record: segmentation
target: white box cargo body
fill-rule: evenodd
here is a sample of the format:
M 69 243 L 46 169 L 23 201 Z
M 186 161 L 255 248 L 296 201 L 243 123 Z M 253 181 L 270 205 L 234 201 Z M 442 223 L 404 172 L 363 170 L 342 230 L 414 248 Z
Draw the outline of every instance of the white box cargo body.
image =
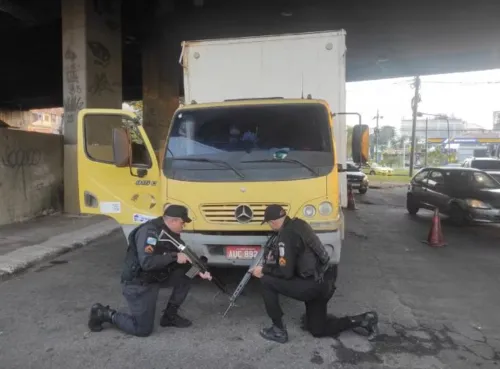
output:
M 181 60 L 184 70 L 185 104 L 218 102 L 231 99 L 260 98 L 280 97 L 285 98 L 306 98 L 309 94 L 314 99 L 325 99 L 329 104 L 333 113 L 344 112 L 346 108 L 345 97 L 345 55 L 346 51 L 344 30 L 336 31 L 226 39 L 184 42 Z M 334 133 L 337 153 L 336 162 L 346 167 L 346 146 L 347 136 L 345 116 L 336 116 L 334 124 Z M 346 173 L 339 173 L 342 206 L 347 206 L 347 180 Z

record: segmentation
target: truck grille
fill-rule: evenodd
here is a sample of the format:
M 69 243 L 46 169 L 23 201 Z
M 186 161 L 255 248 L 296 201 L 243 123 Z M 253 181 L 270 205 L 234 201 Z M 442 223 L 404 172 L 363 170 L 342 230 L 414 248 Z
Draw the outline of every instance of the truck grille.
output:
M 349 176 L 348 174 L 347 178 L 349 182 L 358 183 L 358 182 L 362 182 L 362 179 L 364 178 L 357 176 Z
M 267 206 L 272 204 L 270 203 L 227 203 L 225 204 L 201 204 L 201 210 L 203 215 L 207 222 L 211 223 L 226 224 L 260 224 L 264 217 L 264 212 Z M 288 213 L 289 205 L 287 204 L 279 203 Z

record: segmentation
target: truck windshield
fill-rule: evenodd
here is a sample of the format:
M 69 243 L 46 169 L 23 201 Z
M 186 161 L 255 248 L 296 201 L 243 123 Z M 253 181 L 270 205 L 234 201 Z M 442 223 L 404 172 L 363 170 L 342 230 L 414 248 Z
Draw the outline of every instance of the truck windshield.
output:
M 324 105 L 311 103 L 288 104 L 248 105 L 184 109 L 174 116 L 165 154 L 163 169 L 165 176 L 174 179 L 188 181 L 222 182 L 243 181 L 267 181 L 290 180 L 324 176 L 333 170 L 334 163 L 332 137 L 329 121 L 329 113 Z

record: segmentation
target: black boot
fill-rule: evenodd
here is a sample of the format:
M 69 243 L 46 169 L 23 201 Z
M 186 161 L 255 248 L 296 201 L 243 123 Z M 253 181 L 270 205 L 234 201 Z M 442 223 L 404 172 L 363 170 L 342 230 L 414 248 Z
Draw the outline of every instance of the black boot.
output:
M 268 328 L 264 328 L 260 331 L 260 335 L 265 339 L 281 343 L 286 343 L 288 340 L 288 334 L 286 328 L 286 327 L 281 328 L 273 324 L 272 326 Z
M 178 312 L 178 306 L 172 305 L 173 304 L 168 304 L 166 309 L 164 310 L 163 315 L 159 324 L 163 327 L 169 327 L 171 326 L 180 328 L 184 328 L 188 327 L 192 325 L 191 321 L 178 315 L 177 310 Z
M 378 315 L 375 311 L 371 311 L 366 313 L 359 315 L 351 317 L 350 316 L 351 322 L 355 324 L 355 328 L 363 328 L 368 334 L 368 340 L 373 340 L 377 336 L 379 332 L 378 327 Z
M 103 327 L 102 326 L 103 323 L 112 323 L 112 318 L 116 311 L 112 309 L 108 306 L 104 306 L 99 303 L 95 303 L 91 308 L 88 322 L 88 326 L 91 331 L 96 332 L 102 331 Z

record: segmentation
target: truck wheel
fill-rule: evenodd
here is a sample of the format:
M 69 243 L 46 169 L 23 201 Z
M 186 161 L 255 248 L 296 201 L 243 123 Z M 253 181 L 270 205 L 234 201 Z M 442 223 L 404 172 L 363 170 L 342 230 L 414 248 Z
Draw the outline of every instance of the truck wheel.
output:
M 418 205 L 415 203 L 414 199 L 410 196 L 408 196 L 406 205 L 408 213 L 411 215 L 415 215 L 418 213 L 419 209 Z
M 360 188 L 359 191 L 360 194 L 366 194 L 366 193 L 368 189 L 366 188 Z
M 375 175 L 376 173 L 376 172 L 372 170 L 372 171 L 369 172 L 370 175 Z

